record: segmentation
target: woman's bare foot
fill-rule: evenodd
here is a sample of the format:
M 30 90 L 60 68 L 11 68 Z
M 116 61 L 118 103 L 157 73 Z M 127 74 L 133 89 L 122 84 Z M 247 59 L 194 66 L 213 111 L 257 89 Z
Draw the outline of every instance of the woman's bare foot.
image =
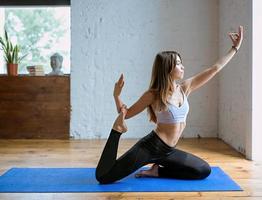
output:
M 136 174 L 135 175 L 136 178 L 145 177 L 157 177 L 159 176 L 158 172 L 158 168 L 159 168 L 158 164 L 153 164 L 151 168 L 148 170 L 141 170 Z
M 120 112 L 120 113 L 116 119 L 113 125 L 113 128 L 111 128 L 119 132 L 123 133 L 127 131 L 127 127 L 125 121 L 124 122 L 127 111 L 125 107 L 123 107 Z

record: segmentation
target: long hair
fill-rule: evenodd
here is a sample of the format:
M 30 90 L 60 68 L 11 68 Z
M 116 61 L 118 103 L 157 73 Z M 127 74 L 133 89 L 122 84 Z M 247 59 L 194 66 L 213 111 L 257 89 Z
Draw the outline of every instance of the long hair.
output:
M 181 58 L 180 54 L 174 51 L 162 51 L 164 52 L 159 52 L 156 56 L 154 61 L 152 70 L 151 79 L 149 87 L 149 91 L 153 92 L 153 93 L 155 97 L 156 109 L 160 111 L 162 110 L 166 110 L 168 101 L 167 103 L 168 96 L 174 92 L 173 80 L 172 79 L 171 73 L 172 69 L 176 67 L 176 59 L 177 55 Z M 153 121 L 155 124 L 157 121 L 156 116 L 153 109 L 151 105 L 147 107 L 147 112 L 149 116 L 149 121 Z

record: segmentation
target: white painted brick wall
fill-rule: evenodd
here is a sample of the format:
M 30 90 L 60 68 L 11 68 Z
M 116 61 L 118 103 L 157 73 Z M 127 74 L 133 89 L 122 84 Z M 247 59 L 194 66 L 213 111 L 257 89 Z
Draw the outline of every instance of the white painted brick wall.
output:
M 262 106 L 261 101 L 262 103 L 262 96 L 261 89 L 262 81 L 261 76 L 262 72 L 261 63 L 261 50 L 262 42 L 261 38 L 262 32 L 262 28 L 261 24 L 262 18 L 262 0 L 252 0 L 252 37 L 250 33 L 250 37 L 252 38 L 252 44 L 249 45 L 252 46 L 252 134 L 249 134 L 249 137 L 246 137 L 246 146 L 247 158 L 257 161 L 262 161 L 262 156 L 261 152 L 262 146 L 261 121 Z
M 112 93 L 114 84 L 122 71 L 125 76 L 125 84 L 122 95 L 122 100 L 130 107 L 148 87 L 154 58 L 157 52 L 164 50 L 176 50 L 181 53 L 186 68 L 185 79 L 207 68 L 216 61 L 218 53 L 218 0 L 109 0 L 71 0 L 72 48 L 71 61 L 71 101 L 72 109 L 70 129 L 71 135 L 77 139 L 92 138 L 107 138 L 113 122 L 117 115 Z M 198 134 L 203 137 L 216 137 L 218 129 L 217 125 L 218 115 L 217 108 L 218 88 L 218 76 L 199 90 L 189 96 L 190 111 L 183 137 L 196 137 Z M 124 138 L 140 138 L 148 133 L 154 128 L 154 124 L 148 122 L 146 111 L 126 121 L 130 131 L 123 135 Z
M 236 31 L 236 28 L 240 25 L 244 25 L 244 37 L 242 46 L 238 53 L 223 70 L 219 74 L 219 129 L 219 137 L 227 143 L 234 147 L 237 150 L 245 154 L 246 148 L 247 137 L 251 137 L 252 123 L 252 72 L 251 35 L 252 15 L 251 11 L 252 1 L 248 0 L 220 0 L 219 3 L 219 46 L 221 57 L 231 46 L 231 41 L 226 33 L 230 31 Z

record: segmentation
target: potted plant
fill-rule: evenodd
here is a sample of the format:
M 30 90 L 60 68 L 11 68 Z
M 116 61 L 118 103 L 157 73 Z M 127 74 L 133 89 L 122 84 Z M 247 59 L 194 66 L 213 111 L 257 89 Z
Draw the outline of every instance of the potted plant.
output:
M 18 65 L 20 62 L 26 55 L 19 57 L 20 47 L 16 44 L 17 45 L 12 44 L 12 43 L 9 38 L 6 29 L 5 32 L 4 38 L 0 37 L 0 40 L 1 48 L 4 52 L 4 56 L 7 66 L 7 74 L 10 76 L 17 76 Z

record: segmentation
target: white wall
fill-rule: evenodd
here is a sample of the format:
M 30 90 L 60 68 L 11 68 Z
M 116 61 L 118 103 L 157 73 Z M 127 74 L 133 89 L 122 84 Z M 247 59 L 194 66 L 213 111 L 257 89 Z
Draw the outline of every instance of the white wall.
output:
M 218 123 L 219 137 L 227 143 L 234 147 L 237 150 L 245 154 L 250 155 L 250 148 L 247 148 L 247 144 L 251 138 L 252 124 L 252 48 L 252 20 L 252 14 L 251 10 L 252 6 L 252 1 L 248 0 L 219 0 L 219 55 L 222 56 L 231 48 L 231 41 L 227 34 L 230 31 L 236 31 L 239 25 L 244 25 L 244 37 L 241 49 L 239 51 L 226 67 L 219 73 L 219 96 L 218 101 L 219 113 Z
M 253 0 L 252 11 L 253 9 L 252 24 L 252 53 L 253 66 L 252 77 L 252 137 L 247 137 L 247 147 L 252 150 L 247 155 L 250 159 L 257 160 L 262 160 L 261 148 L 262 141 L 261 124 L 262 102 L 262 97 L 261 90 L 262 81 L 261 77 L 262 73 L 261 60 L 261 53 L 262 41 L 261 37 L 262 33 L 262 28 L 261 24 L 262 20 L 262 0 Z
M 131 0 L 71 0 L 71 6 L 72 45 L 71 62 L 71 103 L 72 107 L 71 124 L 71 135 L 77 139 L 82 138 L 107 138 L 113 122 L 117 114 L 112 95 L 114 84 L 122 71 L 125 76 L 125 84 L 122 95 L 122 100 L 130 107 L 148 87 L 150 78 L 153 59 L 157 52 L 164 50 L 176 50 L 181 53 L 186 68 L 185 79 L 207 68 L 216 61 L 218 53 L 218 4 L 217 0 Z M 217 76 L 206 85 L 198 91 L 189 95 L 190 110 L 186 128 L 184 132 L 184 137 L 196 137 L 198 134 L 203 137 L 216 137 L 218 131 L 217 122 L 218 118 L 217 105 L 218 92 Z M 126 122 L 130 130 L 122 137 L 129 138 L 140 138 L 153 129 L 155 124 L 149 123 L 145 111 Z

